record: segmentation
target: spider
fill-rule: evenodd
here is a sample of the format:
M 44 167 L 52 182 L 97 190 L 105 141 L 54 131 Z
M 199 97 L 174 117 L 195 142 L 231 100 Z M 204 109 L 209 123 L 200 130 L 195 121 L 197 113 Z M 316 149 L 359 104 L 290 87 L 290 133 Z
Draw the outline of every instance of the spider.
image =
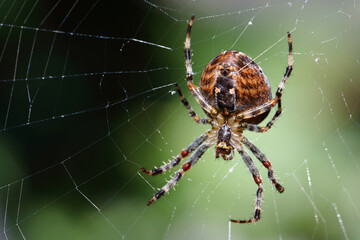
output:
M 211 124 L 211 129 L 202 134 L 186 147 L 170 162 L 154 170 L 147 170 L 141 167 L 142 171 L 148 175 L 155 176 L 173 168 L 192 152 L 189 158 L 176 173 L 174 177 L 147 202 L 148 206 L 168 192 L 211 146 L 215 144 L 215 158 L 221 157 L 225 160 L 233 160 L 235 150 L 239 153 L 257 185 L 255 211 L 254 216 L 246 220 L 229 220 L 236 223 L 251 223 L 260 220 L 263 187 L 262 178 L 248 153 L 243 146 L 249 149 L 268 171 L 268 177 L 280 194 L 285 190 L 274 176 L 273 170 L 270 162 L 264 154 L 242 134 L 244 130 L 263 133 L 269 130 L 281 114 L 281 97 L 284 86 L 293 69 L 293 61 L 291 35 L 287 33 L 289 50 L 288 57 L 288 66 L 275 94 L 275 98 L 272 98 L 269 81 L 260 67 L 245 54 L 237 51 L 224 51 L 210 61 L 203 71 L 198 88 L 194 85 L 190 48 L 190 33 L 195 16 L 193 15 L 188 24 L 184 50 L 186 70 L 186 79 L 188 87 L 193 96 L 209 118 L 199 117 L 193 110 L 183 95 L 178 84 L 174 84 L 183 104 L 195 122 L 202 124 Z M 276 105 L 277 110 L 271 120 L 264 126 L 258 126 Z

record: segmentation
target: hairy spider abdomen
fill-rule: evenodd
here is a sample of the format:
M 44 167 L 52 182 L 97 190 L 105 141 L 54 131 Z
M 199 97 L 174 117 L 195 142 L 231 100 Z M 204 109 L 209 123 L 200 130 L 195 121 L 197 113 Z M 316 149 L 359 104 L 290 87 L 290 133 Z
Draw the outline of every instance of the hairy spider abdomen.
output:
M 224 51 L 209 62 L 201 76 L 199 86 L 201 94 L 208 100 L 211 106 L 225 114 L 237 111 L 242 111 L 259 106 L 267 102 L 272 98 L 270 85 L 267 78 L 260 67 L 245 54 L 237 51 Z M 254 119 L 249 120 L 248 122 L 255 123 L 261 122 L 266 116 L 268 111 Z

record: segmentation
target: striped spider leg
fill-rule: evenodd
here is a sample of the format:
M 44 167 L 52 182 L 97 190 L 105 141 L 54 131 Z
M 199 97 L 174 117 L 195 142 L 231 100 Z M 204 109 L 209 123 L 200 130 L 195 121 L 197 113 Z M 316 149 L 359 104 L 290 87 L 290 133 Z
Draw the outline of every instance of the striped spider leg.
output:
M 252 175 L 255 183 L 259 186 L 256 193 L 255 212 L 253 217 L 247 220 L 236 220 L 232 219 L 229 221 L 236 223 L 251 223 L 260 220 L 261 212 L 261 206 L 263 189 L 262 178 L 258 170 L 247 151 L 243 148 L 242 144 L 244 144 L 254 155 L 268 170 L 268 177 L 273 184 L 281 194 L 284 190 L 284 189 L 279 183 L 277 179 L 273 176 L 273 172 L 272 167 L 270 162 L 264 154 L 251 142 L 244 136 L 240 130 L 239 136 L 232 139 L 231 143 L 234 148 L 238 151 L 244 162 L 246 166 Z
M 141 166 L 141 171 L 149 175 L 154 176 L 162 173 L 166 171 L 171 169 L 179 164 L 181 160 L 182 160 L 194 151 L 194 152 L 190 157 L 183 165 L 181 169 L 177 171 L 174 177 L 150 199 L 147 203 L 148 207 L 150 205 L 170 190 L 181 178 L 199 159 L 208 148 L 212 146 L 215 142 L 217 137 L 216 132 L 213 128 L 201 135 L 197 138 L 185 148 L 181 152 L 180 154 L 175 157 L 172 161 L 156 169 L 148 171 Z M 198 117 L 191 107 L 179 88 L 178 84 L 175 84 L 177 91 L 182 102 L 195 122 L 202 124 L 212 124 L 211 119 Z
M 149 171 L 142 167 L 141 166 L 141 171 L 142 171 L 147 174 L 153 176 L 160 174 L 178 165 L 182 159 L 186 157 L 193 151 L 201 145 L 208 137 L 208 132 L 206 132 L 200 136 L 196 139 L 194 141 L 181 151 L 181 153 L 176 156 L 172 161 L 156 169 L 152 170 Z M 207 118 L 198 117 L 196 113 L 193 110 L 186 99 L 183 95 L 177 83 L 175 83 L 175 86 L 180 97 L 181 101 L 195 122 L 202 124 L 211 124 L 211 119 Z
M 145 168 L 141 167 L 141 171 L 151 176 L 154 176 L 162 173 L 171 169 L 179 164 L 181 160 L 182 160 L 201 145 L 208 137 L 208 132 L 205 132 L 197 138 L 185 148 L 181 151 L 181 153 L 176 156 L 173 160 L 166 164 L 156 169 L 152 170 L 146 170 Z
M 193 74 L 191 58 L 190 45 L 190 36 L 192 25 L 195 17 L 193 14 L 188 25 L 187 33 L 186 35 L 184 52 L 185 54 L 186 78 L 187 83 L 190 91 L 196 100 L 207 114 L 213 116 L 217 114 L 218 112 L 214 107 L 210 105 L 202 95 L 199 90 L 195 85 L 193 82 Z
M 148 207 L 150 205 L 161 197 L 171 189 L 172 186 L 173 188 L 176 184 L 182 177 L 185 173 L 187 171 L 196 163 L 199 159 L 214 143 L 214 137 L 211 137 L 205 142 L 200 145 L 189 158 L 175 174 L 175 175 L 171 180 L 167 182 L 167 184 L 163 187 L 155 194 L 153 198 L 150 199 L 147 203 Z
M 289 77 L 293 69 L 293 50 L 291 38 L 291 34 L 289 32 L 287 33 L 288 39 L 288 46 L 289 50 L 288 59 L 288 65 L 286 68 L 284 76 L 279 85 L 274 98 L 260 106 L 247 110 L 238 114 L 237 118 L 243 121 L 243 120 L 252 118 L 270 111 L 278 103 L 278 108 L 273 117 L 266 125 L 265 127 L 258 126 L 250 123 L 242 122 L 242 128 L 250 131 L 261 132 L 265 132 L 269 130 L 280 115 L 282 111 L 281 104 L 281 100 L 282 92 Z
M 280 193 L 284 192 L 284 188 L 282 187 L 278 181 L 274 176 L 274 174 L 271 163 L 270 162 L 264 154 L 251 142 L 244 136 L 243 135 L 241 141 L 254 155 L 263 165 L 268 171 L 268 177 L 275 187 L 279 193 Z
M 258 186 L 256 193 L 255 213 L 253 217 L 247 220 L 238 220 L 230 219 L 231 222 L 238 223 L 251 223 L 260 220 L 261 210 L 261 206 L 263 189 L 262 178 L 257 168 L 249 155 L 239 142 L 232 141 L 232 144 L 236 149 L 241 156 L 246 166 L 252 175 L 255 182 Z

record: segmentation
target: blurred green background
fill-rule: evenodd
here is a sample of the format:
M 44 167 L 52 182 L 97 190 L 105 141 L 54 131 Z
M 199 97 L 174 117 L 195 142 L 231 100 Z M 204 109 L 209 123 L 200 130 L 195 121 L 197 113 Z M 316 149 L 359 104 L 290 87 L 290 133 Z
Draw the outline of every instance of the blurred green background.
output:
M 3 0 L 0 7 L 0 239 L 265 239 L 357 239 L 360 234 L 358 223 L 360 219 L 360 192 L 357 184 L 360 180 L 359 142 L 360 126 L 360 88 L 359 7 L 355 1 L 125 1 L 114 3 L 102 1 L 17 1 Z M 183 49 L 187 22 L 192 13 L 196 15 L 192 33 L 193 66 L 196 85 L 206 64 L 221 51 L 233 49 L 246 53 L 263 68 L 275 92 L 287 65 L 287 49 L 286 32 L 291 30 L 294 50 L 294 71 L 285 88 L 283 98 L 284 113 L 271 130 L 265 134 L 245 133 L 271 161 L 277 177 L 285 188 L 285 192 L 279 195 L 266 178 L 267 172 L 252 155 L 263 177 L 264 187 L 261 221 L 249 225 L 229 224 L 228 218 L 242 219 L 252 217 L 257 186 L 237 153 L 231 162 L 215 159 L 212 147 L 170 193 L 149 207 L 145 205 L 157 188 L 161 188 L 170 177 L 170 173 L 152 178 L 139 173 L 140 166 L 150 168 L 170 159 L 209 127 L 195 124 L 179 100 L 172 83 L 178 83 L 198 115 L 204 115 L 186 88 Z

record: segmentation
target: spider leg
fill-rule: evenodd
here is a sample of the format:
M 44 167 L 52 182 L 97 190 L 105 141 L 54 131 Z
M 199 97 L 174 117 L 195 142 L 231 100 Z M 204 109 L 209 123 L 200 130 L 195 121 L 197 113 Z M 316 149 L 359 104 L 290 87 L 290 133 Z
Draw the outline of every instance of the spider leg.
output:
M 270 162 L 264 154 L 251 142 L 245 137 L 243 136 L 241 140 L 241 141 L 247 148 L 251 150 L 251 151 L 255 156 L 263 165 L 263 166 L 267 168 L 268 172 L 268 176 L 269 178 L 276 188 L 278 192 L 282 193 L 284 190 L 284 188 L 282 187 L 274 176 L 273 170 Z
M 176 87 L 178 93 L 181 100 L 181 101 L 188 111 L 190 115 L 193 119 L 196 122 L 202 124 L 211 124 L 211 120 L 208 118 L 204 118 L 197 116 L 197 115 L 193 110 L 186 99 L 183 95 L 179 86 L 176 82 L 175 84 L 175 88 Z
M 190 47 L 190 35 L 191 29 L 195 16 L 193 15 L 190 20 L 188 26 L 185 42 L 185 46 L 184 51 L 185 55 L 186 75 L 186 79 L 188 87 L 190 91 L 196 100 L 206 112 L 212 115 L 216 115 L 217 111 L 211 106 L 210 106 L 200 93 L 197 87 L 194 85 L 193 80 L 193 74 L 191 58 Z
M 289 32 L 287 33 L 288 39 L 289 52 L 288 59 L 288 65 L 286 68 L 285 73 L 279 85 L 275 95 L 275 98 L 270 100 L 267 102 L 255 108 L 250 109 L 240 113 L 236 117 L 241 120 L 255 117 L 265 112 L 270 111 L 277 103 L 278 105 L 278 109 L 274 116 L 264 129 L 264 131 L 266 131 L 271 128 L 271 127 L 281 113 L 281 101 L 282 92 L 284 88 L 285 84 L 291 73 L 293 69 L 293 53 L 291 37 L 290 33 Z
M 189 152 L 190 153 L 200 146 L 208 137 L 208 132 L 205 132 L 197 138 L 185 148 L 181 151 L 181 153 L 176 156 L 172 161 L 164 165 L 159 168 L 152 170 L 147 170 L 142 167 L 141 166 L 141 171 L 151 176 L 154 176 L 162 173 L 174 167 L 179 164 L 182 159 L 188 156 Z
M 250 223 L 258 221 L 260 218 L 261 211 L 261 207 L 263 188 L 262 179 L 257 168 L 256 167 L 248 153 L 246 152 L 240 144 L 237 144 L 236 148 L 253 177 L 254 180 L 258 187 L 256 194 L 256 200 L 254 217 L 251 218 L 247 220 L 235 220 L 231 219 L 230 221 L 236 223 Z
M 265 132 L 269 130 L 273 125 L 276 120 L 278 119 L 282 112 L 281 103 L 281 99 L 279 99 L 278 102 L 278 108 L 275 114 L 271 120 L 267 123 L 265 127 L 259 126 L 258 125 L 244 122 L 240 123 L 239 127 L 242 129 L 243 129 L 256 132 Z
M 187 171 L 195 164 L 208 148 L 212 146 L 215 143 L 208 141 L 206 141 L 206 142 L 200 145 L 190 157 L 183 165 L 181 169 L 176 172 L 174 177 L 162 188 L 155 194 L 153 198 L 148 201 L 147 203 L 148 207 L 150 205 L 161 197 L 173 187 L 176 185 L 176 184 L 182 177 L 185 173 Z

